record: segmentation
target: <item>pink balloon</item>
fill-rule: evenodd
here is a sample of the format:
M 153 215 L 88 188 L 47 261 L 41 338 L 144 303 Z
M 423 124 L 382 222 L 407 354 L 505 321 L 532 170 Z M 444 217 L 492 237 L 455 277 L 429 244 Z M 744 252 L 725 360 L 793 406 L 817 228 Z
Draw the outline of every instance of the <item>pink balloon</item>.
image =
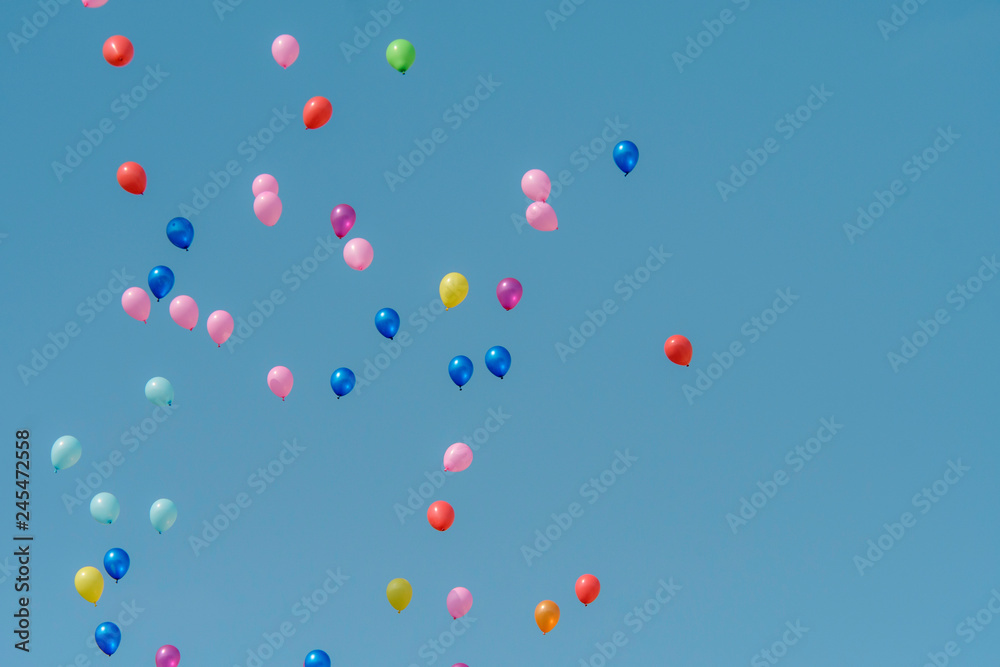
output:
M 450 614 L 456 619 L 462 617 L 471 609 L 473 602 L 472 594 L 468 589 L 461 587 L 456 587 L 447 595 L 447 607 Z
M 198 306 L 192 297 L 182 295 L 172 299 L 169 309 L 172 319 L 179 325 L 186 329 L 193 330 L 197 324 L 199 315 Z
M 232 317 L 228 312 L 221 310 L 217 310 L 210 315 L 207 321 L 207 329 L 213 341 L 217 343 L 219 347 L 228 340 L 232 333 L 234 328 L 234 321 Z
M 525 173 L 522 178 L 521 183 L 522 190 L 527 197 L 533 201 L 545 202 L 549 195 L 551 190 L 551 181 L 545 172 L 537 169 L 532 169 Z
M 156 667 L 178 667 L 180 660 L 180 654 L 178 649 L 172 645 L 164 645 L 157 650 L 155 661 Z
M 271 192 L 277 195 L 279 191 L 279 186 L 276 178 L 269 174 L 261 174 L 254 179 L 252 186 L 252 191 L 255 198 L 264 192 Z
M 296 39 L 290 35 L 284 34 L 276 38 L 272 44 L 272 55 L 278 64 L 285 68 L 293 64 L 299 55 L 300 48 Z
M 293 377 L 291 372 L 288 368 L 281 366 L 275 366 L 269 373 L 267 379 L 268 385 L 272 392 L 284 400 L 291 390 L 293 385 Z
M 151 307 L 150 297 L 142 288 L 136 287 L 131 287 L 124 292 L 121 300 L 123 308 L 127 314 L 135 319 L 145 323 L 148 318 Z
M 497 289 L 497 297 L 501 305 L 508 311 L 515 307 L 519 302 L 523 294 L 523 288 L 520 282 L 513 278 L 507 278 L 499 282 Z
M 97 8 L 102 6 L 106 4 L 108 0 L 82 0 L 83 6 L 87 8 Z
M 471 448 L 464 443 L 455 443 L 446 450 L 444 457 L 444 471 L 457 472 L 462 471 L 468 468 L 472 462 L 473 458 L 473 453 Z
M 367 268 L 371 263 L 373 259 L 373 249 L 369 242 L 361 238 L 354 238 L 345 245 L 343 253 L 345 261 L 351 268 L 361 271 Z
M 356 212 L 350 205 L 342 204 L 334 208 L 331 214 L 331 223 L 337 237 L 342 239 L 349 232 L 355 223 L 356 219 Z
M 526 216 L 527 220 L 532 227 L 540 231 L 555 231 L 558 227 L 558 221 L 554 209 L 548 204 L 540 201 L 536 201 L 527 207 Z
M 254 211 L 259 220 L 264 224 L 268 226 L 274 226 L 277 222 L 282 212 L 282 203 L 275 192 L 266 191 L 256 196 L 254 203 Z

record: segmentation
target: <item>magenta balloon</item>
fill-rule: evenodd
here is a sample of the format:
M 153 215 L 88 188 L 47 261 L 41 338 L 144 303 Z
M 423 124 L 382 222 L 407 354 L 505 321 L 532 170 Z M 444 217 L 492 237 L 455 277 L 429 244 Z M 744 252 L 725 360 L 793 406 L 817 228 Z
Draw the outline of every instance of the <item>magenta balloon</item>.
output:
M 293 64 L 299 55 L 300 48 L 296 39 L 290 35 L 284 34 L 276 38 L 272 44 L 272 54 L 276 62 L 284 68 L 286 68 Z
M 121 299 L 123 308 L 128 315 L 136 319 L 145 323 L 148 318 L 151 308 L 151 303 L 149 295 L 142 288 L 136 287 L 131 287 L 124 292 Z
M 271 192 L 277 195 L 279 191 L 279 186 L 276 178 L 269 174 L 260 174 L 254 180 L 252 186 L 252 191 L 255 198 L 264 192 Z
M 291 390 L 293 385 L 293 377 L 291 371 L 287 368 L 283 366 L 275 366 L 269 373 L 267 377 L 268 385 L 272 392 L 284 400 Z
M 331 214 L 331 223 L 337 237 L 342 239 L 349 232 L 355 223 L 356 219 L 356 212 L 350 205 L 342 204 L 334 208 Z
M 189 330 L 193 330 L 197 324 L 199 313 L 198 307 L 193 298 L 185 295 L 180 295 L 172 300 L 169 309 L 170 314 L 173 320 L 179 325 Z
M 468 589 L 461 587 L 456 587 L 447 595 L 447 607 L 450 614 L 456 619 L 462 617 L 471 609 L 473 602 L 472 594 Z
M 558 227 L 558 221 L 554 209 L 547 203 L 536 201 L 527 207 L 526 216 L 527 220 L 532 227 L 540 231 L 555 231 Z
M 470 667 L 465 663 L 457 663 L 452 666 L 453 667 Z
M 543 171 L 536 169 L 532 169 L 525 173 L 521 181 L 522 190 L 527 197 L 533 201 L 546 201 L 551 191 L 551 182 L 549 177 Z
M 446 450 L 444 457 L 444 471 L 457 472 L 465 470 L 471 465 L 473 458 L 473 451 L 466 443 L 455 443 Z
M 282 204 L 276 193 L 266 191 L 256 196 L 254 203 L 254 211 L 259 220 L 264 224 L 268 226 L 274 226 L 280 218 L 282 211 Z
M 158 649 L 155 659 L 156 667 L 178 667 L 180 660 L 180 654 L 178 649 L 172 645 L 164 645 Z
M 497 297 L 501 305 L 508 311 L 515 307 L 519 302 L 523 294 L 523 288 L 520 282 L 513 278 L 507 278 L 499 282 L 497 289 Z
M 373 249 L 370 243 L 364 239 L 360 238 L 354 238 L 345 245 L 343 253 L 345 261 L 350 267 L 356 270 L 361 271 L 367 268 L 373 261 Z
M 229 339 L 234 329 L 234 321 L 232 317 L 228 312 L 221 310 L 217 310 L 210 315 L 207 321 L 207 329 L 213 341 L 217 343 L 219 347 Z

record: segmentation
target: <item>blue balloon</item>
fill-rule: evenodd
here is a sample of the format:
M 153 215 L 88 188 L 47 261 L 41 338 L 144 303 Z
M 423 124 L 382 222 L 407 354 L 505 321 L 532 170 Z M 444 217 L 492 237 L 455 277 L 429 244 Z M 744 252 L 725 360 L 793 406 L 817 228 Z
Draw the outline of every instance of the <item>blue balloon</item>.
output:
M 501 346 L 494 346 L 487 351 L 485 359 L 486 366 L 492 374 L 502 379 L 509 370 L 511 365 L 511 357 L 509 351 L 505 348 Z
M 104 559 L 104 566 L 107 572 L 116 582 L 126 574 L 130 566 L 130 559 L 127 553 L 121 548 L 113 548 L 106 553 Z
M 339 368 L 332 374 L 330 382 L 332 389 L 337 395 L 337 399 L 347 394 L 355 387 L 356 381 L 355 375 L 349 368 Z
M 304 667 L 331 667 L 331 660 L 329 656 L 325 651 L 320 650 L 316 650 L 309 653 L 305 658 Z
M 398 313 L 394 310 L 390 308 L 386 308 L 379 311 L 375 317 L 375 324 L 377 329 L 383 336 L 392 340 L 399 330 L 400 324 L 400 319 Z
M 168 238 L 176 247 L 187 250 L 190 246 L 193 240 L 194 229 L 192 223 L 184 217 L 176 217 L 169 222 L 166 228 L 166 233 Z
M 121 632 L 117 625 L 111 622 L 106 622 L 99 625 L 95 632 L 95 639 L 98 647 L 106 654 L 110 656 L 118 649 L 121 639 Z
M 465 356 L 460 355 L 453 358 L 449 365 L 449 374 L 453 382 L 461 389 L 470 380 L 473 373 L 473 365 L 471 360 Z
M 157 266 L 151 270 L 148 276 L 148 282 L 151 292 L 156 296 L 158 301 L 169 293 L 174 285 L 174 274 L 167 266 Z
M 630 141 L 623 141 L 616 145 L 613 151 L 613 157 L 616 164 L 627 176 L 635 167 L 637 163 L 639 155 L 636 145 Z

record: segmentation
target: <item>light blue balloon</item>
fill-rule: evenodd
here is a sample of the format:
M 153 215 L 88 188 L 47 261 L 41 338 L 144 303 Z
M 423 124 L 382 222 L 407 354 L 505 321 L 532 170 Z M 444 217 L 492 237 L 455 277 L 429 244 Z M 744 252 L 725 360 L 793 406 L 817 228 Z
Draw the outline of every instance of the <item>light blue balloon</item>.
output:
M 92 517 L 101 524 L 111 524 L 118 518 L 120 511 L 120 506 L 119 502 L 115 496 L 107 492 L 103 492 L 95 495 L 91 500 L 90 509 Z
M 176 520 L 178 512 L 176 505 L 173 501 L 164 498 L 158 500 L 151 506 L 149 514 L 151 523 L 156 530 L 161 534 L 170 528 Z
M 69 468 L 78 462 L 82 455 L 82 447 L 79 441 L 73 436 L 61 436 L 53 445 L 51 451 L 51 462 L 56 472 L 63 469 Z
M 148 381 L 145 387 L 145 394 L 148 400 L 155 405 L 162 407 L 171 406 L 174 398 L 174 390 L 170 382 L 164 378 L 160 377 L 154 377 Z

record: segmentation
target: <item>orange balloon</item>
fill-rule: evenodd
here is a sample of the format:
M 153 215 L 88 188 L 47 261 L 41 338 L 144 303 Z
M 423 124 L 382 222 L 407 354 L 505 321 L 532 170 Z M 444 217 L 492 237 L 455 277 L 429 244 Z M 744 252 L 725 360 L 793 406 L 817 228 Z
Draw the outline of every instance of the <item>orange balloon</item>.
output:
M 450 504 L 444 501 L 436 501 L 430 505 L 427 515 L 429 523 L 433 527 L 439 531 L 446 531 L 452 524 L 454 520 L 454 510 Z
M 693 353 L 692 345 L 686 337 L 679 335 L 675 335 L 667 339 L 664 346 L 664 350 L 667 357 L 676 364 L 680 365 L 689 366 Z
M 138 195 L 142 195 L 146 187 L 146 175 L 142 166 L 134 162 L 125 162 L 119 168 L 117 172 L 117 178 L 120 185 L 123 189 L 130 193 Z
M 600 590 L 600 581 L 594 576 L 589 574 L 585 574 L 578 579 L 575 586 L 575 590 L 578 598 L 585 606 L 594 601 L 598 597 Z
M 309 100 L 306 104 L 303 111 L 303 118 L 307 129 L 316 129 L 326 124 L 330 119 L 332 115 L 332 105 L 330 101 L 324 97 L 318 96 Z
M 556 603 L 550 600 L 541 601 L 536 607 L 535 612 L 535 619 L 538 626 L 544 634 L 550 631 L 557 625 L 560 615 L 559 607 Z
M 120 67 L 127 65 L 132 60 L 134 53 L 134 49 L 132 43 L 125 37 L 118 34 L 107 39 L 103 47 L 103 55 L 107 62 L 113 66 Z

